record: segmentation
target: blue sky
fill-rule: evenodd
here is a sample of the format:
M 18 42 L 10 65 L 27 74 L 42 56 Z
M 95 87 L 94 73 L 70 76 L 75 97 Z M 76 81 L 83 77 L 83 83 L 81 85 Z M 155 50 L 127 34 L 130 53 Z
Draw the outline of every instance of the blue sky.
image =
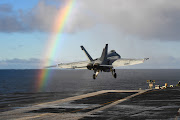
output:
M 84 45 L 93 58 L 97 58 L 101 55 L 102 49 L 107 42 L 109 45 L 109 50 L 114 49 L 124 58 L 143 58 L 148 57 L 151 59 L 144 64 L 132 66 L 122 67 L 120 68 L 126 68 L 165 69 L 180 69 L 180 36 L 178 32 L 180 23 L 180 5 L 178 0 L 171 4 L 170 0 L 158 2 L 154 0 L 143 2 L 139 6 L 134 2 L 122 0 L 115 0 L 109 1 L 99 0 L 95 3 L 90 0 L 79 0 L 75 3 L 71 14 L 62 34 L 63 36 L 59 43 L 58 47 L 56 50 L 56 54 L 53 58 L 49 58 L 53 64 L 65 62 L 70 62 L 87 60 L 85 54 L 80 50 L 80 45 Z M 47 47 L 48 39 L 51 35 L 52 25 L 56 18 L 58 9 L 63 6 L 64 0 L 33 0 L 29 1 L 19 0 L 1 0 L 0 3 L 0 48 L 0 69 L 24 69 L 39 68 L 40 64 L 44 61 L 43 55 L 47 52 Z
M 31 9 L 40 1 L 36 0 L 32 0 L 28 2 L 23 0 L 18 0 L 20 1 L 14 0 L 1 0 L 0 3 L 1 4 L 9 4 L 13 6 L 13 10 L 17 10 L 21 9 L 26 10 Z

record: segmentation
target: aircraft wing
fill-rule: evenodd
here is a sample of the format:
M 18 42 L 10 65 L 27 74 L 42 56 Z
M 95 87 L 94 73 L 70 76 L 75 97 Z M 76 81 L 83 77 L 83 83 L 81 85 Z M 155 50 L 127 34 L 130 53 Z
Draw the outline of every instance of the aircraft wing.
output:
M 83 61 L 79 62 L 75 62 L 69 63 L 64 63 L 58 64 L 58 67 L 61 68 L 74 69 L 87 69 L 87 64 L 90 62 L 88 61 Z
M 133 65 L 137 64 L 144 63 L 144 61 L 148 60 L 150 58 L 138 59 L 125 59 L 121 58 L 123 59 L 119 59 L 113 62 L 112 65 L 114 67 L 125 66 L 129 65 Z

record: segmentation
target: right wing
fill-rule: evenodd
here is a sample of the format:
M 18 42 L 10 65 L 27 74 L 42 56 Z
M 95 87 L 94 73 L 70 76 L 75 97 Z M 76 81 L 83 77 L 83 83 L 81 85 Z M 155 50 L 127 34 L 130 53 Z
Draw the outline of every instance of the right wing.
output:
M 58 67 L 62 68 L 75 69 L 87 69 L 87 64 L 90 62 L 88 61 L 83 61 L 79 62 L 75 62 L 69 63 L 64 63 L 58 64 Z
M 112 65 L 114 67 L 125 66 L 129 65 L 133 65 L 137 64 L 144 63 L 144 61 L 148 60 L 150 58 L 145 58 L 143 59 L 119 59 L 113 62 Z

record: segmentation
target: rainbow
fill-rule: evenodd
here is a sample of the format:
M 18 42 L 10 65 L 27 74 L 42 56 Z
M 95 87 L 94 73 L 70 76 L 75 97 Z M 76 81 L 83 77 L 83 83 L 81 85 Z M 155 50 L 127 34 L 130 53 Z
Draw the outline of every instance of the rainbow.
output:
M 60 8 L 58 13 L 57 18 L 54 23 L 52 31 L 53 34 L 52 34 L 50 39 L 48 40 L 47 49 L 48 47 L 46 54 L 45 53 L 45 58 L 53 58 L 55 55 L 56 50 L 59 42 L 62 38 L 62 33 L 67 20 L 68 20 L 68 16 L 69 17 L 73 7 L 73 5 L 75 2 L 75 0 L 67 0 L 64 6 Z M 38 74 L 38 79 L 35 84 L 36 88 L 36 91 L 41 92 L 39 91 L 43 91 L 46 86 L 47 82 L 48 82 L 48 78 L 51 73 L 50 72 L 48 69 L 41 69 Z M 46 60 L 44 64 L 44 66 L 48 66 L 52 64 L 51 63 L 49 60 Z

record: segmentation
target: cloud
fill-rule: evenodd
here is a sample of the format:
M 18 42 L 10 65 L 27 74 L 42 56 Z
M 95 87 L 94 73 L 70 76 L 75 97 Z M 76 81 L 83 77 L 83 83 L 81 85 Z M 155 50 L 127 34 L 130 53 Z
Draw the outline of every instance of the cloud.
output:
M 35 58 L 25 59 L 13 58 L 15 59 L 2 60 L 1 62 L 14 63 L 40 63 L 41 61 L 40 60 Z
M 179 33 L 180 29 L 180 1 L 178 0 L 170 1 L 172 0 L 128 0 L 99 0 L 95 1 L 91 0 L 76 0 L 71 15 L 67 21 L 64 31 L 70 33 L 79 31 L 93 27 L 97 25 L 109 25 L 116 30 L 127 35 L 134 36 L 144 39 L 150 40 L 153 39 L 165 40 L 169 40 L 180 41 L 180 35 Z M 28 11 L 19 10 L 18 13 L 16 10 L 16 15 L 8 16 L 4 16 L 0 17 L 0 32 L 29 32 L 36 31 L 51 32 L 54 24 L 55 18 L 56 20 L 59 13 L 59 8 L 63 7 L 65 0 L 56 0 L 53 2 L 57 3 L 52 5 L 53 1 L 46 0 L 40 0 L 38 4 Z M 5 11 L 3 12 L 12 11 L 11 6 L 5 5 L 1 5 L 0 8 Z
M 26 26 L 27 24 L 28 29 L 32 31 L 37 31 L 50 32 L 52 29 L 52 27 L 56 18 L 57 12 L 58 14 L 58 9 L 55 5 L 47 4 L 45 1 L 41 0 L 31 11 L 27 12 L 27 13 L 22 11 L 21 16 L 22 21 Z
M 42 61 L 39 59 L 33 58 L 27 59 L 23 59 L 16 58 L 12 59 L 0 60 L 0 69 L 35 69 L 40 68 Z
M 153 63 L 158 65 L 162 67 L 161 68 L 171 69 L 176 68 L 174 69 L 179 69 L 180 67 L 180 58 L 171 56 L 164 56 L 160 57 L 156 57 L 153 61 Z
M 51 59 L 40 59 L 34 58 L 24 59 L 14 58 L 12 59 L 8 59 L 0 60 L 0 69 L 42 69 L 48 66 L 52 65 L 56 65 L 60 62 L 59 61 L 55 61 Z M 44 63 L 51 63 L 50 65 L 44 66 Z
M 8 32 L 6 33 L 13 32 L 19 32 L 26 31 L 26 27 L 25 27 L 23 22 L 22 21 L 21 17 L 19 16 L 19 12 L 15 11 L 13 11 L 13 6 L 9 4 L 1 4 L 0 7 L 0 32 Z
M 8 4 L 0 4 L 0 12 L 4 12 L 9 13 L 7 12 L 12 12 L 12 6 Z
M 0 17 L 0 31 L 3 32 L 15 32 L 24 31 L 25 29 L 22 25 L 21 20 L 20 22 L 16 16 L 7 16 L 3 15 L 1 16 Z
M 92 25 L 103 24 L 111 25 L 111 26 L 119 31 L 129 35 L 140 37 L 143 39 L 150 39 L 173 40 L 180 40 L 180 34 L 177 32 L 180 31 L 180 1 L 176 0 L 172 2 L 171 0 L 157 0 L 159 1 L 153 0 L 103 0 L 99 0 L 95 2 L 91 0 L 78 0 L 77 3 L 78 7 L 74 14 L 76 14 L 72 20 L 69 26 L 71 26 L 72 30 L 75 30 L 82 26 L 86 26 L 87 27 Z
M 13 6 L 12 6 L 8 4 L 4 4 L 0 5 L 0 32 L 30 32 L 37 31 L 46 32 L 50 32 L 54 23 L 55 18 L 58 12 L 58 8 L 54 5 L 50 4 L 47 4 L 45 0 L 40 0 L 38 4 L 31 9 L 32 10 L 27 11 L 19 9 L 20 10 L 13 11 Z
M 178 58 L 171 56 L 153 56 L 155 57 L 151 57 L 149 60 L 148 62 L 147 60 L 146 67 L 153 69 L 155 68 L 156 69 L 179 69 L 180 67 L 180 58 Z
M 154 56 L 150 57 L 150 59 L 146 61 L 142 64 L 140 64 L 129 66 L 122 66 L 118 68 L 122 69 L 180 69 L 180 58 L 176 58 L 172 56 L 155 56 L 153 57 Z

